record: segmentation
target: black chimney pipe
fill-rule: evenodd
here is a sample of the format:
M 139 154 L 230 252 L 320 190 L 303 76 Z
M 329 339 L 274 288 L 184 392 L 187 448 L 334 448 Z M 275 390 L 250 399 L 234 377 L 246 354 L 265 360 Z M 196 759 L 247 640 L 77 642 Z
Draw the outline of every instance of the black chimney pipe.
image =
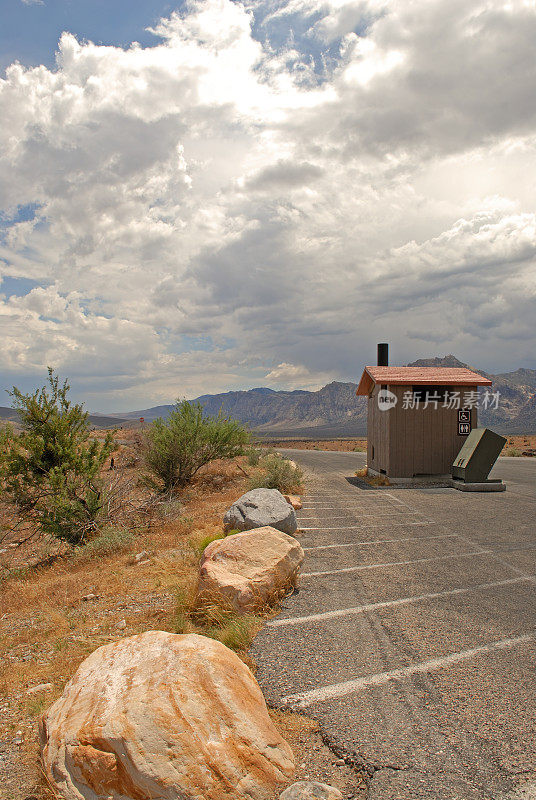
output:
M 388 366 L 388 343 L 377 343 L 377 366 Z

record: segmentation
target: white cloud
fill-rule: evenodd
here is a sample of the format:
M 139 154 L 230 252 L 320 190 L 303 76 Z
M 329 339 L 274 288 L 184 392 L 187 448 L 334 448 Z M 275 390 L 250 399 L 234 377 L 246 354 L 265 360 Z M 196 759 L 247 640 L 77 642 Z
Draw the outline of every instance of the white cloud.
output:
M 333 377 L 328 373 L 320 373 L 314 374 L 306 367 L 302 365 L 298 365 L 282 362 L 267 373 L 264 378 L 264 383 L 269 386 L 274 385 L 281 388 L 290 389 L 298 389 L 317 390 L 327 383 Z
M 39 285 L 22 298 L 0 296 L 0 322 L 5 349 L 1 364 L 8 381 L 42 372 L 47 362 L 80 379 L 96 408 L 120 408 L 244 386 L 310 387 L 330 378 L 355 378 L 378 340 L 391 339 L 393 355 L 399 362 L 445 350 L 489 369 L 534 365 L 535 189 L 528 179 L 536 152 L 535 60 L 536 10 L 524 2 L 441 0 L 293 0 L 242 5 L 230 0 L 202 0 L 158 23 L 154 47 L 104 47 L 61 36 L 56 70 L 11 65 L 0 85 L 0 206 L 6 226 L 0 244 L 0 275 L 30 278 Z

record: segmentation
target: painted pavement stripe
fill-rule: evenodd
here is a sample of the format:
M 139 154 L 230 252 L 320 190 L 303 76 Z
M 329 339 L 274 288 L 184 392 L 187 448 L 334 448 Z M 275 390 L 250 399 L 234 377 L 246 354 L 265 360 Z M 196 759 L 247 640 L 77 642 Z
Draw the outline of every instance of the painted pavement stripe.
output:
M 429 541 L 438 539 L 453 538 L 457 538 L 458 534 L 443 534 L 438 536 L 424 537 L 418 536 L 393 539 L 386 539 L 354 542 L 337 544 L 303 547 L 303 551 L 313 551 L 351 547 L 360 546 L 365 546 L 389 543 L 396 543 L 410 541 Z
M 339 526 L 335 527 L 317 526 L 313 526 L 299 527 L 299 530 L 304 531 L 320 531 L 343 530 L 362 530 L 366 527 L 370 529 L 370 525 L 365 526 L 361 525 L 355 525 L 351 526 Z M 437 523 L 425 521 L 407 522 L 408 521 L 400 523 L 394 523 L 388 527 L 419 526 L 424 526 L 437 524 Z
M 352 680 L 320 687 L 306 692 L 289 695 L 283 698 L 282 702 L 289 706 L 302 708 L 314 704 L 357 692 L 368 687 L 382 685 L 392 680 L 401 679 L 415 674 L 424 673 L 450 666 L 483 654 L 505 649 L 532 642 L 535 638 L 534 634 L 528 634 L 523 636 L 505 639 L 475 648 L 457 652 L 453 654 L 385 672 L 368 675 Z
M 402 598 L 396 600 L 373 603 L 305 616 L 277 619 L 267 622 L 267 627 L 280 627 L 335 618 L 403 605 L 414 603 L 425 600 L 433 599 L 464 594 L 483 589 L 494 588 L 524 582 L 534 582 L 534 576 L 507 579 L 502 581 L 479 584 L 472 586 Z
M 352 572 L 371 569 L 406 565 L 451 559 L 462 558 L 481 555 L 493 555 L 493 551 L 485 549 L 475 551 L 466 553 L 453 554 L 442 556 L 392 562 L 388 562 L 369 565 L 363 565 L 324 571 L 318 571 L 306 573 L 302 573 L 302 577 L 313 577 Z

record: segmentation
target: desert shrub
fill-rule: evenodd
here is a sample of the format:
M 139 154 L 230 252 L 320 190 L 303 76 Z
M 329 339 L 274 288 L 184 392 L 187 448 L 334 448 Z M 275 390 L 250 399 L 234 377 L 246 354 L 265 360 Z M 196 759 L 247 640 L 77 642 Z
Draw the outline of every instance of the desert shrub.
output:
M 263 469 L 263 473 L 250 479 L 249 485 L 249 489 L 260 488 L 265 488 L 278 489 L 281 493 L 297 492 L 301 490 L 303 482 L 303 473 L 301 469 L 287 460 L 275 455 L 271 455 L 264 459 L 262 465 Z
M 202 466 L 216 459 L 232 458 L 243 453 L 243 449 L 250 442 L 250 434 L 238 421 L 223 417 L 221 413 L 216 416 L 204 415 L 203 407 L 197 402 L 182 401 L 177 403 L 167 420 L 156 419 L 145 433 L 144 462 L 156 480 L 155 484 L 163 491 L 171 492 L 188 484 Z
M 505 456 L 518 457 L 522 456 L 521 455 L 521 451 L 518 449 L 514 447 L 509 447 L 504 453 Z
M 0 460 L 0 482 L 3 496 L 17 507 L 22 520 L 37 532 L 51 535 L 72 544 L 82 543 L 98 526 L 98 520 L 103 510 L 103 485 L 100 472 L 106 460 L 115 447 L 112 433 L 107 434 L 102 443 L 90 437 L 88 415 L 79 404 L 72 405 L 67 396 L 70 387 L 66 380 L 61 384 L 50 367 L 48 373 L 48 384 L 31 394 L 24 394 L 14 386 L 10 394 L 15 409 L 19 412 L 23 432 L 17 435 L 12 429 L 3 434 L 2 453 Z

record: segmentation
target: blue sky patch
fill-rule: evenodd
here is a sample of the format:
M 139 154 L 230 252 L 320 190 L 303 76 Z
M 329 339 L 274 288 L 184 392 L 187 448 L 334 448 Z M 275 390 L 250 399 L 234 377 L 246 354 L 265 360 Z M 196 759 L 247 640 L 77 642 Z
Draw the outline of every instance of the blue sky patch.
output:
M 3 74 L 5 68 L 16 60 L 26 66 L 35 66 L 42 64 L 50 68 L 55 67 L 55 54 L 61 33 L 67 31 L 82 39 L 90 40 L 97 44 L 112 45 L 127 47 L 135 40 L 144 46 L 154 45 L 158 40 L 145 29 L 154 25 L 161 17 L 170 15 L 172 11 L 181 9 L 184 3 L 161 0 L 95 0 L 88 2 L 77 0 L 44 0 L 40 2 L 25 3 L 20 0 L 10 0 L 8 9 L 4 6 L 2 13 L 2 24 L 0 28 L 0 68 Z
M 8 276 L 4 276 L 1 281 L 0 286 L 0 294 L 2 294 L 9 298 L 14 296 L 18 297 L 22 297 L 28 294 L 35 288 L 44 285 L 36 281 L 26 278 Z

